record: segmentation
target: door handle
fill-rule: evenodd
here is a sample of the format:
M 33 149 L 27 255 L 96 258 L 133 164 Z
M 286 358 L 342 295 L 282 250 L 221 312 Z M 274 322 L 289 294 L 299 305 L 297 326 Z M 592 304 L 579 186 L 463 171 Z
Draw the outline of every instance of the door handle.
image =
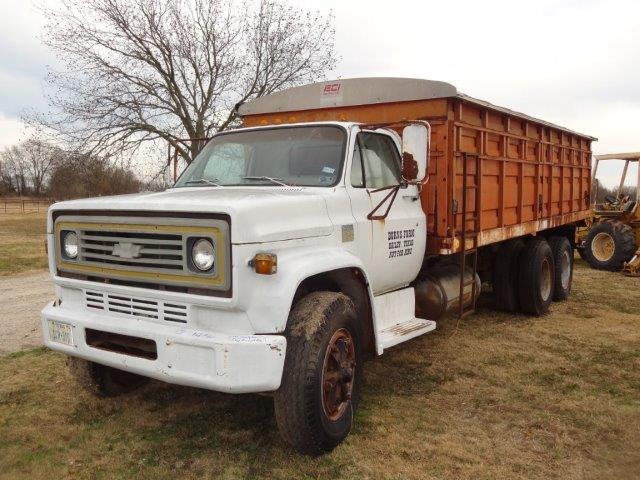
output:
M 419 195 L 403 195 L 402 197 L 405 199 L 410 199 L 412 201 L 417 201 L 419 199 Z

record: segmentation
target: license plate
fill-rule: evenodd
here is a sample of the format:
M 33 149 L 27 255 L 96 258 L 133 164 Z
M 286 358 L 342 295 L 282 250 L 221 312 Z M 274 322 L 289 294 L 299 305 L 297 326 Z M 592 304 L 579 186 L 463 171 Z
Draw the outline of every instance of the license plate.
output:
M 50 320 L 48 321 L 49 337 L 52 342 L 60 343 L 71 346 L 73 346 L 72 327 L 68 324 Z

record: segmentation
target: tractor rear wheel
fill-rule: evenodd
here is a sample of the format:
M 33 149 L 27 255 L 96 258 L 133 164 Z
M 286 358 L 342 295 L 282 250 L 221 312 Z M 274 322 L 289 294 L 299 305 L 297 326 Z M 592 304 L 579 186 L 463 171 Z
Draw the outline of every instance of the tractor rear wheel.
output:
M 587 236 L 585 243 L 585 253 L 586 259 L 593 269 L 616 271 L 621 269 L 624 263 L 632 258 L 636 249 L 634 231 L 630 226 L 615 220 L 604 220 L 592 226 Z

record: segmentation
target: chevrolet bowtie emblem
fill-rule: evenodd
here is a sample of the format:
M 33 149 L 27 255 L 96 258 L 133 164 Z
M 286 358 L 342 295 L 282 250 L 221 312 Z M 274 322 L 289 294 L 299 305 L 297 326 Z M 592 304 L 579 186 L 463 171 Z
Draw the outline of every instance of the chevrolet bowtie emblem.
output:
M 128 259 L 137 258 L 141 256 L 142 245 L 136 245 L 132 243 L 121 242 L 114 245 L 112 255 L 122 258 Z

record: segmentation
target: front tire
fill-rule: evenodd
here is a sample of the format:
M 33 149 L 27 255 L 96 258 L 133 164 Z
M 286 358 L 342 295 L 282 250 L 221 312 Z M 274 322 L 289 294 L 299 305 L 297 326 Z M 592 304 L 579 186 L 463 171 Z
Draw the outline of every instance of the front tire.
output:
M 331 292 L 313 292 L 302 298 L 294 307 L 290 315 L 287 338 L 287 351 L 282 382 L 274 398 L 276 420 L 282 438 L 301 454 L 319 455 L 330 451 L 346 438 L 351 429 L 359 397 L 362 367 L 361 338 L 354 304 L 347 295 Z
M 132 391 L 147 383 L 149 379 L 145 377 L 75 357 L 67 357 L 67 366 L 72 376 L 81 387 L 91 394 L 97 397 L 115 397 Z

